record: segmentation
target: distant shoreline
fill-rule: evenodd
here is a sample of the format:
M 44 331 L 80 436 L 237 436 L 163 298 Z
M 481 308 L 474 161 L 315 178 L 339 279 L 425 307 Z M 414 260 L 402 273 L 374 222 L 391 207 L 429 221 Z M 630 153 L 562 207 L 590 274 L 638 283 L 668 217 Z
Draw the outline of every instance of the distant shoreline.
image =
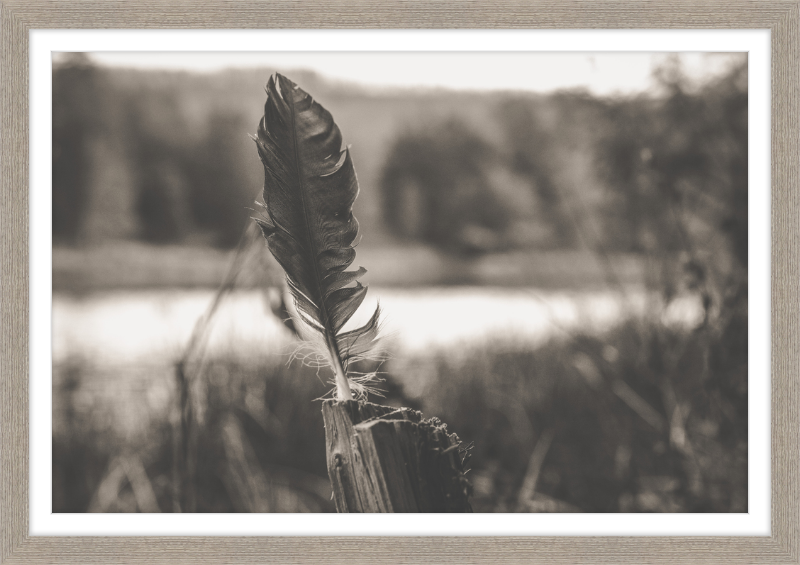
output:
M 385 286 L 400 287 L 460 286 L 469 285 L 574 290 L 602 289 L 610 286 L 609 269 L 613 271 L 613 278 L 624 286 L 644 286 L 645 259 L 633 254 L 614 254 L 605 265 L 598 256 L 588 251 L 558 251 L 524 250 L 482 255 L 471 258 L 446 255 L 427 246 L 386 244 L 382 246 L 359 246 L 354 266 L 364 266 L 368 271 L 364 282 Z M 91 293 L 96 291 L 176 288 L 209 289 L 217 288 L 224 279 L 233 259 L 233 251 L 197 246 L 157 246 L 137 242 L 122 241 L 87 247 L 53 247 L 53 292 L 75 294 Z M 283 276 L 267 252 L 255 248 L 250 251 L 236 286 L 243 289 L 282 285 Z

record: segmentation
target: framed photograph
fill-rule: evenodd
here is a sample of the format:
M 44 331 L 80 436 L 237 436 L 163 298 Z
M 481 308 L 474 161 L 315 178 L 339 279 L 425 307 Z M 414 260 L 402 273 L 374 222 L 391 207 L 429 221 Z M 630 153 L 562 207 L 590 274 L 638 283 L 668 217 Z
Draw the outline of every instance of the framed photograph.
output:
M 269 5 L 156 7 L 135 4 L 112 14 L 91 3 L 53 9 L 49 4 L 3 2 L 3 339 L 2 559 L 13 562 L 236 562 L 333 560 L 619 562 L 664 561 L 797 562 L 797 296 L 796 236 L 798 4 L 672 5 L 657 12 L 644 4 L 602 4 L 590 15 L 564 3 L 437 9 Z

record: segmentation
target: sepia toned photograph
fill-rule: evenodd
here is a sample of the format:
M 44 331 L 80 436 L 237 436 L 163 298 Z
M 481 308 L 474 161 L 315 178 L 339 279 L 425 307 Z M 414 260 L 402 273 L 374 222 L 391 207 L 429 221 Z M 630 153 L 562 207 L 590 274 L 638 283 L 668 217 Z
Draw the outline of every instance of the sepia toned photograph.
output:
M 334 513 L 379 512 L 566 513 L 748 513 L 748 61 L 746 53 L 412 53 L 60 52 L 52 61 L 52 513 Z

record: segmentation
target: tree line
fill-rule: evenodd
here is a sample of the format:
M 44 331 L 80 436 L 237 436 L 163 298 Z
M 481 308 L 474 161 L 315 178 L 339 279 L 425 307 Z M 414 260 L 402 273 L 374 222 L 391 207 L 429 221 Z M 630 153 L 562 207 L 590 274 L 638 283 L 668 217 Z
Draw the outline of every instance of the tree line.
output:
M 387 96 L 330 88 L 316 77 L 308 76 L 323 103 L 336 106 L 346 143 L 356 136 L 353 150 L 362 188 L 356 211 L 364 227 L 396 239 L 425 243 L 453 253 L 473 254 L 520 249 L 573 249 L 586 246 L 610 253 L 669 254 L 698 265 L 722 255 L 740 265 L 747 265 L 747 68 L 745 60 L 723 76 L 701 86 L 689 82 L 675 62 L 658 70 L 659 93 L 623 98 L 599 98 L 578 90 L 538 96 L 509 93 L 476 99 L 461 111 L 438 110 L 417 121 L 408 118 L 436 104 L 446 108 L 446 94 Z M 122 71 L 94 66 L 85 56 L 76 55 L 53 68 L 53 243 L 77 245 L 87 241 L 124 238 L 160 243 L 194 243 L 229 247 L 236 243 L 260 191 L 264 176 L 248 134 L 256 127 L 264 91 L 250 86 L 264 81 L 265 73 L 235 74 L 206 77 L 184 73 Z M 369 125 L 381 119 L 387 124 L 383 131 Z

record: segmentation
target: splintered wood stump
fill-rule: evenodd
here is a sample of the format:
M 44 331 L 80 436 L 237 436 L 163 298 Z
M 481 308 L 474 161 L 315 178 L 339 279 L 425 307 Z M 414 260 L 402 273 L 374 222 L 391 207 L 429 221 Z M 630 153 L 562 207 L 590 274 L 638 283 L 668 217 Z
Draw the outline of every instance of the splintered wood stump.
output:
M 456 434 L 448 434 L 445 425 L 435 418 L 424 420 L 421 413 L 407 408 L 398 409 L 370 403 L 353 401 L 337 402 L 330 400 L 323 402 L 322 412 L 325 424 L 327 464 L 337 511 L 343 513 L 368 512 L 472 512 L 468 499 L 472 488 L 464 474 L 461 444 Z

